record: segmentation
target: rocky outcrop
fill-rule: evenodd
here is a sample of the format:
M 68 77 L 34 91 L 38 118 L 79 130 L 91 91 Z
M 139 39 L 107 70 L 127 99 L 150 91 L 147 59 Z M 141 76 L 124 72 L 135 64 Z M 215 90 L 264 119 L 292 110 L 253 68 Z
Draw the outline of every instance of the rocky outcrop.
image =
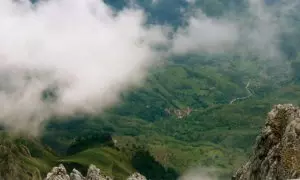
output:
M 70 174 L 70 179 L 75 180 L 83 180 L 86 178 L 77 170 L 75 169 L 74 168 Z
M 147 180 L 145 176 L 144 176 L 139 173 L 136 173 L 132 174 L 129 178 L 128 176 L 127 180 Z
M 253 154 L 248 162 L 236 172 L 232 179 L 235 180 L 283 180 L 300 178 L 300 109 L 290 104 L 285 104 L 283 105 L 276 105 L 269 113 L 264 127 L 260 135 L 257 139 Z
M 89 169 L 88 169 L 86 177 L 83 176 L 78 170 L 74 169 L 72 171 L 69 176 L 67 172 L 67 171 L 63 165 L 61 164 L 57 167 L 52 168 L 51 172 L 48 173 L 46 178 L 44 179 L 47 180 L 114 180 L 111 177 L 103 175 L 99 169 L 94 165 L 90 165 Z M 138 173 L 135 173 L 126 179 L 129 180 L 147 180 L 145 177 Z
M 70 180 L 70 178 L 65 168 L 61 163 L 58 167 L 56 167 L 52 168 L 51 172 L 48 173 L 46 179 L 44 180 Z
M 102 174 L 101 175 L 100 169 L 99 169 L 94 165 L 90 165 L 89 169 L 88 170 L 86 178 L 83 180 L 112 180 L 112 178 L 108 176 L 106 176 Z

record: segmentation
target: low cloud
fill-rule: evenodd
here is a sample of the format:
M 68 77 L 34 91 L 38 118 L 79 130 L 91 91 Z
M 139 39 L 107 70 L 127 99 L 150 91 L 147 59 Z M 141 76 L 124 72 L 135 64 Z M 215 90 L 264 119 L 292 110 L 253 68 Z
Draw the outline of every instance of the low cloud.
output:
M 59 0 L 43 1 L 35 5 L 25 1 L 14 3 L 10 0 L 1 0 L 0 5 L 0 73 L 0 99 L 2 106 L 0 112 L 0 122 L 13 130 L 21 131 L 26 130 L 36 135 L 41 128 L 41 124 L 50 117 L 54 115 L 68 116 L 78 112 L 93 113 L 99 113 L 105 108 L 117 102 L 120 92 L 139 84 L 146 74 L 148 69 L 160 56 L 160 52 L 154 49 L 154 45 L 164 44 L 167 40 L 162 26 L 144 26 L 145 20 L 144 12 L 136 8 L 126 9 L 116 13 L 101 1 L 95 0 L 84 1 L 80 0 Z
M 292 32 L 294 24 L 290 22 L 289 15 L 295 12 L 295 10 L 299 2 L 293 1 L 282 3 L 276 3 L 272 6 L 267 5 L 261 0 L 247 0 L 247 8 L 243 14 L 235 15 L 228 13 L 220 17 L 209 17 L 203 13 L 201 9 L 197 9 L 187 20 L 187 26 L 182 27 L 176 32 L 173 43 L 173 54 L 198 53 L 204 52 L 217 53 L 223 53 L 233 49 L 237 49 L 244 53 L 256 53 L 263 59 L 276 59 L 283 58 L 280 48 L 280 37 L 283 32 Z
M 217 180 L 219 179 L 218 174 L 219 176 L 219 172 L 216 169 L 212 168 L 195 167 L 190 169 L 184 173 L 183 174 L 178 180 Z
M 223 16 L 215 17 L 210 17 L 204 14 L 202 10 L 198 8 L 190 15 L 187 19 L 187 25 L 178 29 L 174 36 L 171 52 L 175 55 L 210 53 L 220 54 L 224 53 L 237 55 L 241 58 L 236 61 L 250 61 L 255 59 L 257 66 L 257 78 L 262 78 L 272 80 L 275 84 L 286 81 L 291 75 L 291 68 L 287 60 L 286 54 L 282 50 L 282 34 L 293 34 L 295 31 L 295 26 L 293 18 L 297 12 L 300 2 L 295 0 L 287 1 L 281 1 L 275 2 L 270 5 L 265 4 L 263 0 L 245 0 L 247 8 L 242 13 L 238 15 L 225 12 Z
M 240 39 L 241 43 L 239 45 L 243 44 L 242 48 L 244 48 L 259 55 L 262 59 L 276 59 L 283 58 L 281 53 L 280 46 L 280 36 L 284 28 L 288 28 L 288 26 L 283 27 L 285 20 L 282 13 L 279 14 L 279 10 L 283 9 L 283 5 L 279 9 L 275 6 L 267 6 L 264 1 L 258 0 L 248 0 L 248 12 L 238 21 L 239 25 L 240 33 Z
M 198 10 L 193 16 L 188 19 L 188 26 L 179 28 L 174 37 L 173 44 L 172 52 L 175 54 L 181 54 L 202 52 L 217 53 L 224 52 L 234 45 L 238 39 L 238 29 L 235 23 L 229 21 L 225 19 L 220 19 L 210 18 L 205 15 L 202 11 Z

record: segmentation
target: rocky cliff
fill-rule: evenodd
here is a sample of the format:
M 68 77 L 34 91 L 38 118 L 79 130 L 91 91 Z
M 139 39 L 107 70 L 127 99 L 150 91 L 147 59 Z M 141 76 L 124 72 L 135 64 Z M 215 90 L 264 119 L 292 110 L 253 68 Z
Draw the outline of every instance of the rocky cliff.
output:
M 113 178 L 103 175 L 100 170 L 96 166 L 92 165 L 91 164 L 88 170 L 85 178 L 78 170 L 74 169 L 72 171 L 69 176 L 68 172 L 62 164 L 57 167 L 52 168 L 51 172 L 48 173 L 46 178 L 44 179 L 47 180 L 113 180 Z M 147 180 L 145 177 L 138 173 L 135 173 L 126 179 L 129 180 Z
M 248 162 L 236 172 L 232 179 L 235 180 L 283 180 L 300 178 L 300 108 L 294 106 L 290 104 L 286 104 L 282 105 L 276 105 L 268 114 L 266 122 L 261 134 L 257 139 L 253 154 Z

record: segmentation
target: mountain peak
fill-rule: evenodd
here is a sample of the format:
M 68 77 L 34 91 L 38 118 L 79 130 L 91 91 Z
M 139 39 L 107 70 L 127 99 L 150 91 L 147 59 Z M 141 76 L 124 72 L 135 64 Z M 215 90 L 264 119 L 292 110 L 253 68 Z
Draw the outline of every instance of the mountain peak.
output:
M 300 108 L 292 105 L 293 104 L 280 104 L 274 106 L 272 110 L 268 114 L 266 122 L 261 134 L 257 139 L 253 154 L 249 161 L 236 172 L 232 179 L 235 180 L 251 180 L 260 179 L 273 180 L 294 179 L 300 177 Z

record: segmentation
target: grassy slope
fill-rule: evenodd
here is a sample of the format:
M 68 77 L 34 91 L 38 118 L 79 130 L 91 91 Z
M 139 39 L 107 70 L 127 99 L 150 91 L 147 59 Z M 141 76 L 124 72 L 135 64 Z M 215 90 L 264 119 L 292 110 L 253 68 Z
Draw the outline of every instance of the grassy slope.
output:
M 102 147 L 100 148 L 93 148 L 85 150 L 76 154 L 59 160 L 59 162 L 66 164 L 73 163 L 79 164 L 83 166 L 85 168 L 92 164 L 96 165 L 99 169 L 100 168 L 103 173 L 110 176 L 120 180 L 124 179 L 134 172 L 134 168 L 132 166 L 129 158 L 127 157 L 122 153 L 114 149 L 106 147 Z
M 0 146 L 1 150 L 0 155 L 1 158 L 0 163 L 0 178 L 9 179 L 21 179 L 28 180 L 34 179 L 38 180 L 43 178 L 52 168 L 60 163 L 65 164 L 70 170 L 75 167 L 82 168 L 83 171 L 86 171 L 89 165 L 93 164 L 100 168 L 103 174 L 111 176 L 114 175 L 115 179 L 124 179 L 134 172 L 130 161 L 125 154 L 110 147 L 103 147 L 88 149 L 70 156 L 56 156 L 51 150 L 44 146 L 38 141 L 34 139 L 21 138 L 1 133 L 0 138 Z M 75 166 L 74 163 L 75 163 L 81 166 Z

